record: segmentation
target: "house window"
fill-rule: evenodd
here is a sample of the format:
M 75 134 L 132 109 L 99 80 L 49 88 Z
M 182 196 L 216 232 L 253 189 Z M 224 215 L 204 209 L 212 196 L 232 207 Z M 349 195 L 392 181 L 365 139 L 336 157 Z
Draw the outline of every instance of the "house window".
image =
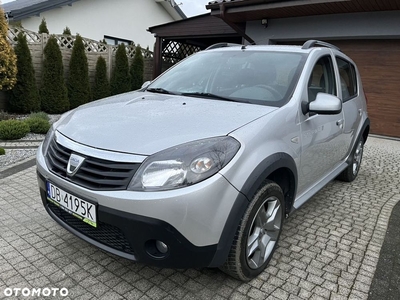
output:
M 109 36 L 104 35 L 104 39 L 107 44 L 112 45 L 118 45 L 123 44 L 128 45 L 132 44 L 132 42 L 134 41 L 125 39 Z

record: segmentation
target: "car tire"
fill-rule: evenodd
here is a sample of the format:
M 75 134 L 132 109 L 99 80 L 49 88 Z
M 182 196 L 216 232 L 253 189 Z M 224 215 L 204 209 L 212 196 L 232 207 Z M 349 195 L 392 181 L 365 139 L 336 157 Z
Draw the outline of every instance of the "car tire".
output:
M 362 160 L 363 153 L 364 147 L 364 140 L 362 136 L 361 136 L 356 145 L 351 155 L 351 158 L 349 166 L 336 178 L 340 180 L 347 182 L 352 182 L 357 176 L 359 172 Z
M 224 265 L 220 267 L 222 271 L 233 277 L 243 281 L 248 281 L 256 277 L 264 270 L 271 259 L 276 248 L 283 225 L 284 215 L 284 196 L 281 187 L 273 182 L 268 180 L 263 183 L 262 187 L 258 189 L 248 207 L 239 225 L 235 236 L 227 259 Z

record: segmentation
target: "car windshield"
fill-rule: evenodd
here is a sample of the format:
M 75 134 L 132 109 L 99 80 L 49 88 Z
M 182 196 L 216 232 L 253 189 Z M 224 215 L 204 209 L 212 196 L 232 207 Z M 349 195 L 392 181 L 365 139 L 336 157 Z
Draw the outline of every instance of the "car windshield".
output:
M 215 99 L 220 100 L 242 102 L 280 107 L 288 101 L 291 95 L 305 61 L 305 54 L 288 52 L 241 50 L 235 51 L 206 51 L 195 54 L 181 62 L 166 72 L 148 86 L 147 91 Z

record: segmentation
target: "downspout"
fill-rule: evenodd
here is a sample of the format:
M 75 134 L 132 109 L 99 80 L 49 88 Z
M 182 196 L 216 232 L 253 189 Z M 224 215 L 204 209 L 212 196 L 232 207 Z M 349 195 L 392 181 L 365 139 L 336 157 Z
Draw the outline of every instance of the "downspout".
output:
M 234 30 L 243 38 L 249 42 L 251 44 L 255 45 L 256 43 L 253 39 L 246 34 L 244 30 L 239 27 L 238 25 L 233 22 L 229 21 L 226 14 L 226 8 L 224 4 L 226 3 L 222 2 L 221 2 L 219 6 L 220 6 L 220 18 L 228 25 Z

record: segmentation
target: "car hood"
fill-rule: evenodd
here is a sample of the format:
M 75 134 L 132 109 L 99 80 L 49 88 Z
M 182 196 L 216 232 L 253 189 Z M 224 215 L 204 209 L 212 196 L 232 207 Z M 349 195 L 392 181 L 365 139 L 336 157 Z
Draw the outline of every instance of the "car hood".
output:
M 238 128 L 278 108 L 272 107 L 209 99 L 158 94 L 143 92 L 133 92 L 116 96 L 84 105 L 72 111 L 56 124 L 56 128 L 60 133 L 74 141 L 94 148 L 143 155 L 150 155 L 167 148 L 195 140 L 226 135 Z

